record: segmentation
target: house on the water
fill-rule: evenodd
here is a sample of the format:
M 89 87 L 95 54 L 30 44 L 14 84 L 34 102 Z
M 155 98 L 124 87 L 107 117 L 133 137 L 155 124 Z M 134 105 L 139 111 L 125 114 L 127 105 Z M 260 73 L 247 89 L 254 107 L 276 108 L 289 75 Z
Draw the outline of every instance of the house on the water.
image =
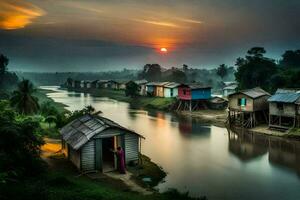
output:
M 191 84 L 182 84 L 179 86 L 178 87 L 178 98 L 182 100 L 207 100 L 211 98 L 211 87 L 209 86 L 204 86 L 201 84 L 197 83 L 193 83 Z
M 275 94 L 271 96 L 268 100 L 269 104 L 269 128 L 287 129 L 295 127 L 300 127 L 300 90 L 294 89 L 278 89 Z
M 125 164 L 138 162 L 142 136 L 133 131 L 129 130 L 106 118 L 93 115 L 85 115 L 76 119 L 65 126 L 60 131 L 62 138 L 62 148 L 63 152 L 66 156 L 79 170 L 87 172 L 91 171 L 100 171 L 105 172 L 114 170 L 116 167 L 116 159 L 113 152 L 111 150 L 121 146 L 125 153 Z
M 208 107 L 207 106 L 207 102 L 211 97 L 211 86 L 205 86 L 199 83 L 192 83 L 190 84 L 182 84 L 178 86 L 178 97 L 179 101 L 178 110 L 182 109 L 184 110 L 189 109 L 190 111 Z
M 242 127 L 249 128 L 255 127 L 259 122 L 263 121 L 267 123 L 268 121 L 268 116 L 267 111 L 269 106 L 267 101 L 270 96 L 270 94 L 262 89 L 258 87 L 246 90 L 239 91 L 229 95 L 228 98 L 229 103 L 228 104 L 229 112 L 229 116 L 228 114 L 230 124 L 235 124 Z
M 149 82 L 146 80 L 137 80 L 133 82 L 136 83 L 139 87 L 139 95 L 144 96 L 148 95 L 147 94 L 147 89 L 146 84 Z
M 177 97 L 178 95 L 178 86 L 181 84 L 173 82 L 170 82 L 164 85 L 164 97 L 168 98 Z

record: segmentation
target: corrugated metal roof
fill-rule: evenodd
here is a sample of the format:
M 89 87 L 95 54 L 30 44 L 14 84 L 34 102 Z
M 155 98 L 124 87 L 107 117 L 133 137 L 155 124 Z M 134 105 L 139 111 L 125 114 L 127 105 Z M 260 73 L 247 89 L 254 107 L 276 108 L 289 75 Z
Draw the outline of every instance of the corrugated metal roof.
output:
M 296 103 L 297 100 L 300 100 L 300 90 L 292 89 L 278 89 L 275 94 L 271 96 L 268 100 L 270 102 L 275 102 L 292 103 Z
M 149 86 L 163 86 L 169 83 L 170 82 L 150 82 L 145 85 Z
M 175 88 L 179 86 L 180 84 L 181 83 L 172 82 L 168 82 L 168 83 L 164 85 L 164 87 L 171 88 Z
M 224 86 L 223 90 L 235 90 L 237 87 L 237 85 L 233 85 L 225 87 Z
M 137 81 L 133 81 L 138 85 L 140 85 L 148 83 L 148 81 L 146 80 L 135 80 Z
M 182 84 L 182 86 L 188 87 L 192 89 L 192 90 L 195 89 L 210 89 L 211 87 L 211 86 L 200 84 L 202 83 L 192 83 L 188 84 Z
M 144 137 L 134 132 L 125 128 L 118 124 L 106 118 L 98 116 L 86 115 L 74 120 L 65 126 L 60 130 L 63 140 L 65 140 L 73 149 L 78 150 L 94 136 L 109 128 L 115 128 L 123 130 L 137 135 L 141 137 Z
M 270 96 L 270 94 L 264 90 L 259 87 L 255 87 L 257 88 L 247 89 L 249 90 L 244 90 L 228 95 L 231 96 L 232 96 L 240 93 L 248 96 L 255 99 L 256 98 L 263 96 Z

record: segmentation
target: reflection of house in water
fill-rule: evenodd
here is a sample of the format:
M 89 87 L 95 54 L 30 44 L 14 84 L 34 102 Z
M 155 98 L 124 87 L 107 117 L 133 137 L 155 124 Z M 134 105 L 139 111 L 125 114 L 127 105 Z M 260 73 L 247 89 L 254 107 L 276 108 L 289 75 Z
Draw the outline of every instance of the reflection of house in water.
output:
M 209 136 L 211 132 L 211 128 L 210 126 L 206 126 L 198 122 L 194 121 L 190 118 L 182 118 L 178 120 L 179 124 L 179 128 L 180 132 L 186 135 L 191 135 L 191 134 L 199 136 Z
M 279 166 L 286 167 L 294 170 L 297 171 L 298 175 L 300 175 L 300 142 L 296 141 L 286 140 L 278 138 L 272 138 L 274 139 L 270 139 L 269 157 L 269 161 L 273 164 Z
M 230 131 L 228 136 L 229 138 L 229 151 L 240 159 L 244 161 L 248 161 L 255 158 L 259 157 L 263 155 L 267 152 L 267 140 L 266 136 L 260 135 L 251 134 L 244 132 L 237 133 Z

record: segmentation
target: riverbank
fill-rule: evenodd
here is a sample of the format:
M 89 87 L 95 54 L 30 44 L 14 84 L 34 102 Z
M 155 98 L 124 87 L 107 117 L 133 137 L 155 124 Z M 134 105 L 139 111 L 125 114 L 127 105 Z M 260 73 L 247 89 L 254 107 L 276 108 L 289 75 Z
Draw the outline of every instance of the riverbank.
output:
M 55 91 L 42 89 L 38 89 L 34 92 L 33 97 L 34 95 L 37 99 L 38 97 L 38 101 L 40 105 L 44 103 L 48 102 L 53 106 L 61 113 L 62 113 L 69 111 L 65 108 L 68 106 L 62 103 L 55 102 L 53 99 L 48 97 L 47 95 L 48 93 L 52 93 Z
M 170 110 L 170 107 L 176 102 L 176 98 L 171 98 L 149 97 L 144 97 L 140 96 L 135 98 L 127 97 L 125 95 L 125 90 L 97 89 L 77 89 L 73 91 L 79 92 L 88 93 L 95 97 L 106 97 L 120 101 L 129 103 L 132 108 L 157 110 L 173 112 L 183 117 L 191 117 L 195 119 L 201 123 L 208 124 L 212 124 L 219 127 L 225 127 L 225 123 L 227 118 L 226 110 L 213 110 L 209 109 L 190 112 L 188 111 L 178 111 Z
M 286 138 L 300 140 L 300 130 L 299 128 L 295 128 L 284 131 L 272 130 L 269 129 L 268 125 L 264 124 L 265 125 L 260 125 L 248 130 L 257 133 L 266 135 L 271 136 L 281 137 Z
M 142 171 L 136 171 L 133 167 L 129 167 L 127 175 L 122 175 L 115 173 L 106 174 L 104 173 L 82 174 L 60 153 L 61 145 L 59 140 L 45 138 L 45 144 L 42 148 L 42 157 L 49 166 L 46 173 L 40 177 L 34 178 L 26 183 L 30 184 L 30 187 L 26 186 L 24 188 L 29 191 L 29 195 L 36 192 L 30 189 L 37 187 L 44 192 L 43 195 L 47 195 L 47 199 L 108 199 L 112 200 L 127 199 L 150 199 L 158 200 L 163 199 L 195 199 L 188 196 L 188 194 L 182 194 L 174 190 L 163 193 L 159 193 L 150 187 L 142 186 L 142 184 L 137 184 L 136 180 L 142 180 L 136 175 L 153 170 L 153 165 L 158 166 L 151 162 L 149 158 L 142 156 L 144 163 L 140 166 Z M 151 177 L 150 173 L 145 175 Z M 150 165 L 152 169 L 148 169 Z M 128 178 L 129 175 L 133 176 Z

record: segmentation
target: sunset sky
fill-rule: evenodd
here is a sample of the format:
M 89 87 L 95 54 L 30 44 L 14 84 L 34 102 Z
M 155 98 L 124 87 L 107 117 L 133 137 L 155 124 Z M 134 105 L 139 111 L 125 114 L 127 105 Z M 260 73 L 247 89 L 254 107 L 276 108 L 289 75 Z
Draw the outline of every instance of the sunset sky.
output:
M 197 68 L 212 68 L 224 63 L 232 66 L 237 56 L 243 56 L 248 49 L 254 46 L 264 46 L 272 57 L 277 58 L 287 49 L 300 49 L 300 0 L 254 0 L 250 1 L 242 0 L 0 0 L 0 52 L 8 56 L 10 60 L 10 70 L 35 71 L 98 71 L 123 69 L 124 67 L 134 69 L 140 68 L 147 63 L 158 63 L 165 67 L 180 66 L 184 64 Z M 160 48 L 166 48 L 168 52 L 160 52 Z

